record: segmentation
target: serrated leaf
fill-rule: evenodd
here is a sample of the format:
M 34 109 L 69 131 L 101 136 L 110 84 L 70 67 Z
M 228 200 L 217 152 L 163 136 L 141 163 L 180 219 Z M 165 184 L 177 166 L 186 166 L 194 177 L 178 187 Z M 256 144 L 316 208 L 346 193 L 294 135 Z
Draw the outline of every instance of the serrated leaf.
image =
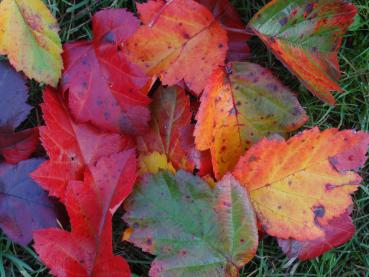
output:
M 214 72 L 201 98 L 201 104 L 197 117 L 197 122 L 194 135 L 197 149 L 204 151 L 210 148 L 215 176 L 220 179 L 227 171 L 232 170 L 239 158 L 246 149 L 263 137 L 275 133 L 283 135 L 300 127 L 307 119 L 305 112 L 299 103 L 293 92 L 272 75 L 270 71 L 256 64 L 243 62 L 235 62 L 230 67 L 232 73 L 228 74 L 220 69 Z
M 24 77 L 22 74 L 18 73 L 5 61 L 0 61 L 0 89 L 1 93 L 0 110 L 0 153 L 4 158 L 6 162 L 14 164 L 27 158 L 35 151 L 39 141 L 38 138 L 38 128 L 33 128 L 16 132 L 14 131 L 27 117 L 32 107 L 26 103 L 28 96 Z
M 152 265 L 149 276 L 238 276 L 238 269 L 250 260 L 255 254 L 258 241 L 255 217 L 246 193 L 231 175 L 227 175 L 219 182 L 214 190 L 201 179 L 183 171 L 179 171 L 175 176 L 168 172 L 162 172 L 155 175 L 148 175 L 136 188 L 133 194 L 126 203 L 126 212 L 124 219 L 134 231 L 128 239 L 143 250 L 157 255 Z
M 134 63 L 139 65 L 149 76 L 159 76 L 164 85 L 175 85 L 183 81 L 196 95 L 200 95 L 212 71 L 218 67 L 224 65 L 224 61 L 227 51 L 227 37 L 226 32 L 214 18 L 210 12 L 203 6 L 191 0 L 175 0 L 167 2 L 160 0 L 151 0 L 146 3 L 137 5 L 137 8 L 144 24 L 126 43 L 127 51 L 129 59 Z
M 110 156 L 101 158 L 96 164 L 85 171 L 84 181 L 72 181 L 67 188 L 65 203 L 71 222 L 71 232 L 54 228 L 41 230 L 34 232 L 35 248 L 41 259 L 51 270 L 52 274 L 59 277 L 66 276 L 100 276 L 129 277 L 130 273 L 128 263 L 121 257 L 113 255 L 112 240 L 112 217 L 122 202 L 130 193 L 136 179 L 136 159 L 134 150 L 123 151 Z
M 72 180 L 83 180 L 83 173 L 87 167 L 93 164 L 102 157 L 127 149 L 134 147 L 132 140 L 128 137 L 117 134 L 102 131 L 89 124 L 77 124 L 72 118 L 60 94 L 47 87 L 44 93 L 44 103 L 41 105 L 46 126 L 40 127 L 40 137 L 43 145 L 50 159 L 41 165 L 36 171 L 32 173 L 32 177 L 45 189 L 49 191 L 50 195 L 60 198 L 63 201 L 68 182 Z
M 321 0 L 317 1 L 313 0 L 296 0 L 290 1 L 278 0 L 274 0 L 269 3 L 256 14 L 250 22 L 249 26 L 253 29 L 255 33 L 272 51 L 276 56 L 291 72 L 297 76 L 304 86 L 320 99 L 330 104 L 334 104 L 335 100 L 330 91 L 342 91 L 338 83 L 340 72 L 337 55 L 342 41 L 342 37 L 350 26 L 357 11 L 354 5 L 343 0 L 329 0 L 325 1 Z
M 28 175 L 43 162 L 43 159 L 30 159 L 21 162 L 16 165 L 12 165 L 4 163 L 0 163 L 0 227 L 14 242 L 25 245 L 31 242 L 33 231 L 44 228 L 57 226 L 57 210 L 55 204 L 47 197 L 47 193 L 40 188 Z
M 148 106 L 151 100 L 141 91 L 149 80 L 137 66 L 129 62 L 121 50 L 122 45 L 135 31 L 139 24 L 137 18 L 131 13 L 123 9 L 108 9 L 97 12 L 92 18 L 93 40 L 89 41 L 84 40 L 65 44 L 63 56 L 65 67 L 62 79 L 62 91 L 69 91 L 69 101 L 68 105 L 76 121 L 80 123 L 91 123 L 104 130 L 136 135 L 144 133 L 147 129 L 150 117 Z
M 315 242 L 320 241 L 323 247 L 328 250 L 326 243 L 332 224 L 337 228 L 344 228 L 343 220 L 337 220 L 346 214 L 352 204 L 351 194 L 355 192 L 362 179 L 356 172 L 365 162 L 369 143 L 369 134 L 362 132 L 355 132 L 351 130 L 338 131 L 337 129 L 329 129 L 321 132 L 316 128 L 302 132 L 286 141 L 279 139 L 263 139 L 249 150 L 239 161 L 233 173 L 243 186 L 248 190 L 251 200 L 264 231 L 270 235 L 283 239 Z
M 63 65 L 61 55 L 62 49 L 60 39 L 58 35 L 59 28 L 56 20 L 52 15 L 45 4 L 40 0 L 3 0 L 0 4 L 0 54 L 7 55 L 12 65 L 19 71 L 23 71 L 28 77 L 55 87 L 58 83 Z

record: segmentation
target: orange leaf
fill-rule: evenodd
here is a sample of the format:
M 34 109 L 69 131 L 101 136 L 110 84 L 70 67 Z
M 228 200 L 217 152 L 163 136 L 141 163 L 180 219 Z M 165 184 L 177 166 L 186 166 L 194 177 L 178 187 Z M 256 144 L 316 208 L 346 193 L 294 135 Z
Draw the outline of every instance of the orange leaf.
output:
M 329 230 L 329 224 L 336 224 L 334 219 L 345 213 L 352 204 L 351 194 L 356 190 L 361 181 L 361 177 L 354 171 L 364 164 L 369 143 L 369 134 L 362 132 L 355 132 L 350 130 L 340 131 L 336 129 L 330 129 L 320 132 L 317 127 L 299 134 L 286 141 L 273 139 L 272 140 L 264 139 L 250 149 L 240 160 L 234 170 L 234 174 L 248 191 L 258 217 L 264 229 L 268 234 L 283 239 L 291 239 L 303 241 L 311 241 L 324 238 Z
M 335 100 L 330 91 L 343 91 L 337 83 L 340 77 L 339 62 L 338 64 L 337 54 L 340 47 L 343 35 L 351 24 L 357 11 L 354 5 L 342 0 L 316 1 L 306 0 L 288 1 L 274 0 L 269 3 L 256 14 L 250 22 L 250 26 L 254 31 L 271 50 L 282 63 L 294 74 L 298 77 L 304 86 L 320 99 L 330 104 L 334 104 Z
M 218 67 L 224 65 L 224 61 L 227 51 L 227 35 L 218 22 L 205 7 L 191 0 L 175 0 L 166 2 L 152 0 L 144 4 L 137 4 L 138 11 L 144 24 L 138 30 L 126 43 L 127 50 L 129 58 L 132 62 L 139 65 L 150 76 L 159 76 L 163 84 L 168 85 L 174 85 L 184 80 L 185 84 L 197 95 L 201 93 L 212 71 Z
M 210 148 L 215 175 L 218 179 L 234 167 L 238 160 L 245 150 L 262 137 L 275 133 L 284 134 L 301 126 L 307 119 L 305 112 L 298 102 L 294 94 L 274 77 L 270 71 L 258 65 L 250 63 L 235 62 L 231 66 L 232 74 L 227 75 L 223 70 L 217 70 L 210 79 L 201 99 L 201 105 L 197 117 L 197 123 L 195 131 L 195 142 L 198 149 L 203 151 Z

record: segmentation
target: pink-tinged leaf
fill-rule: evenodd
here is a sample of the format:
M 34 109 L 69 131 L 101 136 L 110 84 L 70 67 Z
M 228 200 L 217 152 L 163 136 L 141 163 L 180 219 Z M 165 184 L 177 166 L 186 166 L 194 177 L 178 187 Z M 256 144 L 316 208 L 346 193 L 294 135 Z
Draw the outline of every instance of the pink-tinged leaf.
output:
M 4 158 L 6 162 L 14 164 L 26 159 L 36 150 L 38 143 L 38 132 L 37 128 L 29 129 L 16 132 L 14 131 L 27 117 L 32 107 L 26 103 L 28 97 L 27 93 L 27 89 L 23 75 L 17 72 L 6 62 L 2 61 L 0 64 L 0 89 L 1 93 L 0 110 L 0 153 Z
M 227 60 L 228 62 L 235 61 L 243 61 L 247 59 L 250 55 L 250 49 L 246 42 L 251 36 L 245 33 L 245 25 L 243 24 L 237 11 L 228 0 L 195 0 L 199 3 L 203 5 L 209 9 L 213 14 L 214 18 L 220 22 L 222 27 L 227 30 L 228 42 L 228 49 Z
M 26 246 L 32 239 L 32 232 L 39 229 L 57 226 L 57 210 L 54 202 L 49 199 L 46 192 L 44 191 L 30 178 L 29 173 L 38 167 L 43 161 L 42 159 L 32 159 L 23 161 L 16 165 L 12 165 L 4 163 L 0 164 L 0 228 L 15 242 Z
M 44 93 L 44 103 L 41 105 L 46 126 L 40 127 L 40 135 L 42 143 L 50 159 L 41 165 L 36 171 L 32 173 L 32 177 L 39 182 L 42 187 L 49 191 L 50 194 L 59 198 L 63 201 L 66 187 L 69 181 L 74 180 L 82 180 L 85 168 L 93 164 L 102 157 L 127 149 L 134 147 L 134 144 L 131 138 L 117 134 L 102 131 L 89 124 L 78 124 L 72 119 L 66 106 L 60 94 L 47 87 Z
M 113 10 L 104 10 L 97 13 L 92 19 L 94 39 L 90 41 L 80 41 L 65 44 L 63 57 L 65 67 L 62 80 L 62 91 L 69 91 L 69 107 L 76 121 L 80 123 L 90 122 L 104 130 L 126 133 L 135 135 L 144 133 L 148 126 L 149 118 L 149 112 L 148 107 L 150 100 L 142 91 L 149 80 L 137 66 L 129 62 L 121 50 L 122 44 L 138 27 L 138 20 L 129 12 L 124 9 L 117 9 Z
M 42 261 L 51 269 L 51 273 L 59 277 L 90 276 L 131 276 L 128 264 L 124 259 L 113 255 L 112 240 L 112 216 L 123 201 L 131 192 L 136 179 L 137 170 L 135 152 L 131 149 L 102 158 L 93 166 L 85 172 L 84 181 L 71 181 L 66 194 L 65 204 L 71 221 L 71 232 L 57 229 L 46 229 L 35 232 L 34 237 L 35 242 L 34 246 Z

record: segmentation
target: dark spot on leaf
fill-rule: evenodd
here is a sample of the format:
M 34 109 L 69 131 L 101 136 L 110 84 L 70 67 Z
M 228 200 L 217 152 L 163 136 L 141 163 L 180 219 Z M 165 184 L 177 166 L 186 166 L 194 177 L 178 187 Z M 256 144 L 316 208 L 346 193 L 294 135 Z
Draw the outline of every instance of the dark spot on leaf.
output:
M 113 32 L 109 32 L 102 38 L 102 42 L 107 43 L 111 43 L 112 45 L 115 41 L 115 37 Z
M 320 205 L 313 207 L 313 210 L 315 217 L 323 217 L 325 213 L 325 209 L 324 206 Z
M 218 43 L 218 48 L 223 48 L 224 46 L 221 42 L 219 45 Z
M 279 21 L 280 25 L 283 26 L 288 22 L 288 18 L 286 17 L 285 17 L 280 20 Z

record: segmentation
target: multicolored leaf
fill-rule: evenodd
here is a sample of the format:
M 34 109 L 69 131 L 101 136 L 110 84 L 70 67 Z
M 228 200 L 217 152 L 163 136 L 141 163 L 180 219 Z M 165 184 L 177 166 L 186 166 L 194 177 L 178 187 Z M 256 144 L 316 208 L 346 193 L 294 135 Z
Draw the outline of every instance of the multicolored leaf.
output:
M 106 156 L 134 147 L 132 140 L 128 137 L 117 134 L 102 131 L 88 124 L 78 124 L 71 118 L 68 108 L 66 107 L 60 94 L 48 88 L 44 92 L 44 103 L 41 105 L 46 126 L 40 127 L 40 135 L 42 143 L 50 159 L 41 165 L 36 171 L 32 173 L 32 177 L 44 188 L 49 191 L 49 194 L 59 198 L 63 201 L 68 182 L 74 180 L 83 180 L 83 175 L 86 168 L 96 163 L 102 157 Z
M 25 83 L 25 79 L 22 74 L 18 73 L 5 61 L 0 61 L 0 89 L 1 93 L 0 110 L 0 153 L 4 158 L 6 162 L 14 164 L 26 159 L 35 151 L 39 141 L 38 138 L 38 129 L 36 128 L 29 129 L 16 132 L 14 131 L 27 117 L 32 107 L 26 103 L 28 97 L 27 92 L 27 88 Z
M 231 175 L 227 175 L 219 182 L 214 190 L 201 179 L 183 171 L 179 171 L 175 176 L 168 172 L 162 172 L 155 175 L 147 175 L 144 179 L 136 188 L 133 194 L 125 204 L 127 212 L 123 217 L 133 231 L 128 240 L 146 251 L 156 255 L 150 270 L 150 276 L 238 276 L 238 269 L 250 260 L 255 254 L 258 242 L 257 231 L 254 212 L 249 202 L 247 193 Z
M 350 26 L 357 11 L 354 5 L 343 0 L 296 0 L 290 1 L 274 0 L 269 3 L 256 14 L 250 22 L 249 26 L 253 29 L 255 33 L 271 50 L 276 56 L 292 73 L 296 75 L 304 86 L 320 99 L 330 104 L 334 104 L 335 100 L 330 91 L 342 91 L 338 83 L 340 72 L 337 54 L 342 42 L 342 37 Z
M 140 27 L 136 33 L 126 42 L 127 51 L 129 59 L 134 63 L 139 65 L 149 76 L 159 76 L 164 85 L 174 85 L 183 81 L 196 95 L 200 95 L 206 84 L 207 80 L 214 69 L 224 65 L 224 61 L 227 53 L 227 34 L 210 12 L 203 6 L 192 0 L 175 0 L 166 2 L 161 0 L 151 0 L 143 4 L 137 4 L 137 8 L 144 25 Z
M 241 20 L 239 15 L 237 11 L 233 5 L 227 0 L 195 0 L 199 3 L 203 5 L 209 9 L 213 14 L 214 18 L 219 21 L 222 27 L 227 30 L 228 44 L 227 62 L 236 61 L 243 61 L 247 59 L 250 55 L 250 49 L 246 42 L 251 36 L 245 33 L 245 27 Z
M 0 163 L 0 228 L 15 242 L 26 246 L 32 239 L 32 232 L 39 229 L 57 226 L 57 212 L 55 204 L 47 197 L 47 193 L 40 188 L 28 175 L 43 162 L 43 159 L 32 159 L 23 161 L 16 165 L 12 165 L 4 163 Z
M 155 151 L 153 152 L 145 155 L 141 154 L 139 157 L 139 171 L 142 176 L 147 173 L 150 173 L 155 174 L 162 170 L 166 170 L 172 173 L 173 173 L 177 172 L 170 161 L 169 162 L 166 155 Z
M 19 71 L 23 71 L 28 77 L 53 86 L 57 86 L 61 73 L 63 67 L 61 55 L 62 49 L 60 39 L 58 35 L 59 28 L 56 20 L 52 15 L 45 4 L 40 0 L 3 0 L 0 4 L 0 55 L 7 55 L 12 65 Z
M 283 134 L 296 129 L 302 125 L 307 119 L 305 112 L 292 92 L 273 76 L 270 71 L 256 64 L 243 62 L 235 62 L 229 66 L 232 73 L 228 74 L 220 69 L 214 72 L 201 98 L 201 104 L 197 117 L 197 122 L 195 130 L 195 141 L 197 149 L 202 150 L 210 149 L 216 178 L 221 178 L 225 173 L 233 168 L 244 151 L 261 138 L 274 133 Z
M 263 139 L 249 150 L 239 161 L 233 173 L 240 182 L 249 192 L 251 201 L 264 230 L 268 234 L 283 239 L 298 240 L 299 250 L 304 248 L 304 242 L 313 245 L 319 242 L 326 251 L 331 236 L 335 236 L 332 232 L 332 228 L 338 228 L 347 229 L 347 212 L 352 204 L 351 194 L 355 192 L 362 179 L 356 172 L 365 162 L 369 143 L 369 134 L 350 130 L 340 131 L 331 128 L 321 132 L 316 128 L 302 132 L 286 141 L 279 139 Z
M 192 135 L 193 131 L 193 126 L 191 123 L 192 114 L 190 110 L 190 102 L 188 97 L 183 89 L 179 87 L 170 87 L 166 88 L 160 87 L 155 93 L 151 108 L 152 118 L 150 124 L 150 130 L 142 136 L 137 138 L 137 148 L 142 157 L 150 154 L 155 151 L 162 154 L 166 155 L 169 162 L 177 169 L 183 169 L 191 172 L 196 168 L 200 170 L 204 168 L 201 158 L 202 153 L 196 150 L 194 144 L 194 139 Z
M 121 44 L 134 33 L 139 24 L 138 20 L 129 12 L 124 9 L 108 9 L 96 13 L 92 20 L 94 39 L 90 41 L 80 41 L 65 44 L 63 57 L 65 65 L 62 81 L 62 91 L 69 90 L 69 107 L 76 121 L 80 123 L 90 122 L 103 130 L 119 132 L 137 135 L 145 132 L 148 128 L 149 116 L 148 106 L 150 102 L 149 98 L 141 91 L 149 80 L 139 68 L 139 67 L 129 62 L 121 50 Z
M 122 257 L 114 256 L 112 246 L 112 216 L 123 201 L 131 193 L 136 177 L 136 158 L 133 149 L 102 158 L 95 165 L 90 167 L 90 171 L 85 171 L 84 181 L 72 181 L 67 189 L 65 204 L 71 221 L 71 232 L 51 228 L 34 232 L 35 248 L 41 259 L 51 270 L 52 274 L 59 277 L 64 276 L 112 276 L 121 277 L 130 276 L 130 270 L 128 264 Z

